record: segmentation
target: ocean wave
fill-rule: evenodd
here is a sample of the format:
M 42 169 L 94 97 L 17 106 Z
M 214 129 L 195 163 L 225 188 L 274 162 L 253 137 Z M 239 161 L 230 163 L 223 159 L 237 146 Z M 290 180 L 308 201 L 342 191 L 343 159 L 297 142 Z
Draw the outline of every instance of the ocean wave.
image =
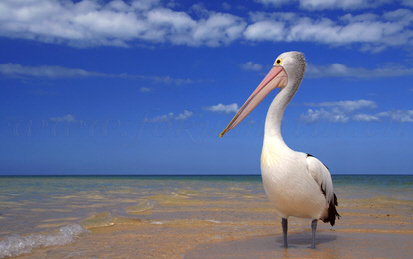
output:
M 99 214 L 94 215 L 80 222 L 81 226 L 82 226 L 87 229 L 98 227 L 112 226 L 114 224 L 113 222 L 113 218 L 110 212 L 106 211 Z
M 56 234 L 45 235 L 37 234 L 33 234 L 25 236 L 13 235 L 4 237 L 4 240 L 0 241 L 0 258 L 10 257 L 17 256 L 30 253 L 34 249 L 42 247 L 46 247 L 60 245 L 65 245 L 70 243 L 82 233 L 86 232 L 87 230 L 77 224 L 72 224 L 67 226 L 60 228 Z
M 223 222 L 217 220 L 213 220 L 207 219 L 206 221 L 218 224 L 219 224 Z
M 138 214 L 148 212 L 154 208 L 156 204 L 156 202 L 151 200 L 145 200 L 141 202 L 138 205 L 127 207 L 127 212 L 133 214 Z

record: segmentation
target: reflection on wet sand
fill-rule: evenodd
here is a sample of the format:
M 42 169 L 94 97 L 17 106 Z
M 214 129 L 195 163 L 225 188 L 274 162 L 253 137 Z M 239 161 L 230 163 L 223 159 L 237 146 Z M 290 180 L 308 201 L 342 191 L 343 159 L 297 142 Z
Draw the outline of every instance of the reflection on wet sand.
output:
M 235 241 L 229 241 L 211 244 L 201 245 L 195 249 L 188 252 L 185 257 L 189 259 L 194 258 L 260 258 L 410 258 L 412 250 L 413 241 L 409 236 L 394 234 L 358 233 L 345 233 L 341 232 L 329 233 L 322 232 L 317 235 L 317 249 L 311 249 L 308 244 L 309 238 L 312 232 L 306 231 L 305 232 L 292 234 L 289 240 L 292 244 L 288 249 L 282 248 L 282 238 L 273 236 L 266 236 Z

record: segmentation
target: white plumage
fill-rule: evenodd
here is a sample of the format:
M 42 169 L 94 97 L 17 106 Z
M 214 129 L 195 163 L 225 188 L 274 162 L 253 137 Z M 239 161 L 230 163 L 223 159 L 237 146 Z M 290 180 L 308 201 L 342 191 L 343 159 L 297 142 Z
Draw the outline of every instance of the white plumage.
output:
M 241 108 L 227 127 L 221 134 L 221 138 L 227 132 L 239 124 L 274 88 L 282 88 L 271 104 L 266 117 L 264 139 L 261 160 L 261 170 L 264 188 L 268 197 L 282 218 L 283 236 L 284 246 L 288 247 L 287 238 L 288 220 L 289 216 L 312 219 L 312 247 L 315 248 L 315 234 L 317 223 L 319 219 L 334 225 L 336 217 L 340 217 L 336 210 L 337 199 L 333 191 L 333 185 L 329 169 L 316 158 L 308 154 L 294 151 L 287 146 L 282 137 L 280 127 L 284 111 L 298 89 L 303 78 L 306 65 L 303 55 L 298 52 L 289 52 L 281 54 L 276 60 L 274 66 L 261 83 Z

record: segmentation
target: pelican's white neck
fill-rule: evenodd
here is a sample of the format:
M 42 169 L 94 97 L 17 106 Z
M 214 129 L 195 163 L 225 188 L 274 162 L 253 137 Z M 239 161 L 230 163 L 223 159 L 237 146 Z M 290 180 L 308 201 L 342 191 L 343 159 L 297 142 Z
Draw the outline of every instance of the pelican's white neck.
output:
M 282 88 L 276 96 L 271 104 L 267 113 L 265 124 L 264 143 L 268 142 L 273 143 L 279 147 L 277 148 L 288 148 L 284 141 L 282 137 L 281 130 L 281 123 L 284 112 L 287 106 L 295 94 L 298 89 L 300 82 L 292 82 L 290 81 L 286 87 Z

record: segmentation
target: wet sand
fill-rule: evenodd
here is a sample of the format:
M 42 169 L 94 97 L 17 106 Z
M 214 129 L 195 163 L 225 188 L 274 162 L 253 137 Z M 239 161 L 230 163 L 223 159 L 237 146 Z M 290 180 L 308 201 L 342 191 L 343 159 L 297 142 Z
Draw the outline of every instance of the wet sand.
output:
M 101 216 L 111 221 L 97 227 L 94 222 L 99 221 L 99 217 L 86 220 L 83 224 L 90 232 L 81 235 L 74 243 L 64 246 L 57 246 L 38 249 L 27 255 L 18 258 L 220 258 L 374 258 L 410 258 L 413 253 L 413 203 L 409 201 L 396 202 L 388 199 L 358 200 L 342 199 L 338 211 L 343 217 L 336 222 L 336 226 L 332 227 L 319 221 L 316 239 L 316 250 L 310 249 L 311 239 L 311 220 L 289 218 L 289 249 L 281 248 L 281 231 L 280 220 L 263 194 L 234 196 L 233 191 L 217 194 L 224 195 L 224 199 L 217 200 L 200 198 L 199 194 L 174 194 L 167 197 L 150 197 L 151 201 L 157 202 L 155 206 L 150 205 L 146 211 L 141 209 L 145 202 L 134 207 L 134 218 Z
M 309 245 L 311 241 L 311 232 L 307 231 L 302 233 L 294 233 L 289 236 L 289 248 L 286 249 L 282 247 L 282 237 L 273 235 L 235 241 L 230 241 L 218 243 L 201 245 L 195 249 L 186 254 L 185 258 L 244 258 L 411 258 L 413 251 L 413 240 L 411 234 L 403 234 L 368 232 L 329 232 L 327 231 L 319 232 L 317 236 L 316 249 L 311 249 Z

